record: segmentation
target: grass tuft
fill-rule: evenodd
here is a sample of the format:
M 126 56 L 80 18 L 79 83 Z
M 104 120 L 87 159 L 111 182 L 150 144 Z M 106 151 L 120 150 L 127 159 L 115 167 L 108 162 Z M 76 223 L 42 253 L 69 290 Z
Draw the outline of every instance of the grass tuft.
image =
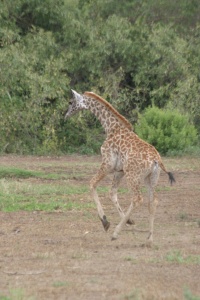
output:
M 200 264 L 200 255 L 193 255 L 183 256 L 183 255 L 180 250 L 176 250 L 169 252 L 166 256 L 166 260 L 169 262 L 171 262 L 183 264 Z
M 68 282 L 57 281 L 53 283 L 53 286 L 56 287 L 65 287 L 69 285 L 69 282 Z
M 193 295 L 191 291 L 187 288 L 185 288 L 184 291 L 184 296 L 185 300 L 200 300 L 200 296 L 197 296 Z

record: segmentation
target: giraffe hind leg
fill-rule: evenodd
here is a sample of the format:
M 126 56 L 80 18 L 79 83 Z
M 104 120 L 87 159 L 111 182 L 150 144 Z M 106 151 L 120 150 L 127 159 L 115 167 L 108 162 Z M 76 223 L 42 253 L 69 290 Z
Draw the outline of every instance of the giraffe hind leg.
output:
M 155 168 L 153 172 L 147 177 L 145 179 L 145 184 L 147 188 L 149 201 L 148 203 L 149 217 L 149 234 L 147 238 L 146 245 L 149 247 L 151 247 L 153 240 L 154 222 L 156 210 L 158 202 L 157 198 L 156 197 L 155 188 L 157 184 L 159 177 L 160 173 L 160 169 L 159 168 Z
M 141 195 L 139 187 L 139 181 L 134 179 L 134 174 L 129 173 L 131 174 L 126 174 L 127 179 L 127 183 L 130 190 L 133 195 L 133 198 L 131 203 L 127 211 L 123 217 L 120 222 L 116 227 L 112 236 L 112 240 L 113 240 L 117 239 L 118 235 L 122 229 L 125 224 L 126 224 L 130 217 L 132 210 L 137 208 L 143 201 L 142 195 Z
M 118 237 L 118 235 L 122 229 L 123 226 L 125 225 L 129 218 L 133 208 L 133 204 L 132 201 L 127 211 L 123 217 L 120 222 L 116 227 L 113 234 L 111 239 L 114 240 L 116 240 Z
M 120 182 L 124 175 L 124 172 L 122 171 L 117 171 L 119 172 L 115 172 L 112 183 L 111 191 L 110 192 L 110 196 L 111 200 L 116 208 L 122 220 L 123 216 L 124 218 L 124 213 L 122 209 L 119 204 L 117 196 L 117 192 Z M 129 218 L 126 223 L 126 224 L 131 225 L 135 224 L 135 222 Z

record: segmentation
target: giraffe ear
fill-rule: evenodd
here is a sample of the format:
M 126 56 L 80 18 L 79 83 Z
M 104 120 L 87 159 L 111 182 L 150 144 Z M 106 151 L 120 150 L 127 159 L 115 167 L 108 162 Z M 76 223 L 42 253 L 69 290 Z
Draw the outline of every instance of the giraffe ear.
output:
M 82 98 L 82 96 L 80 94 L 73 90 L 71 90 L 72 92 L 72 94 L 75 99 L 80 101 Z

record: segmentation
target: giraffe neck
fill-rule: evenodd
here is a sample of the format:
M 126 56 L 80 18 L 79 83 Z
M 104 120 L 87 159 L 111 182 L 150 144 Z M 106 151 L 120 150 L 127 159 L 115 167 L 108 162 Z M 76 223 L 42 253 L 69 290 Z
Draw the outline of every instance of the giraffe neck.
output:
M 118 119 L 113 114 L 109 109 L 109 108 L 105 106 L 101 103 L 92 98 L 86 97 L 85 98 L 85 102 L 87 106 L 87 109 L 91 111 L 97 118 L 100 122 L 102 126 L 107 134 L 113 131 L 118 127 L 121 126 L 121 125 Z

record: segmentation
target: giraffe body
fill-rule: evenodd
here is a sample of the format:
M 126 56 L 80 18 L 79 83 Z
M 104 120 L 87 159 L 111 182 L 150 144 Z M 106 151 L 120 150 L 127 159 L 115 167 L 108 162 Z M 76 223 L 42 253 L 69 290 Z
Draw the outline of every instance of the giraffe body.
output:
M 94 200 L 97 206 L 98 214 L 106 231 L 107 231 L 110 225 L 105 215 L 96 190 L 98 184 L 108 173 L 114 173 L 110 196 L 113 203 L 116 207 L 119 213 L 121 220 L 116 227 L 111 239 L 116 239 L 122 228 L 127 223 L 132 224 L 130 218 L 131 212 L 139 206 L 143 201 L 140 188 L 143 183 L 146 185 L 148 193 L 149 225 L 149 234 L 147 240 L 147 245 L 151 245 L 153 238 L 153 227 L 156 208 L 158 201 L 156 197 L 155 190 L 160 174 L 160 169 L 166 172 L 172 184 L 175 180 L 172 173 L 166 171 L 158 151 L 151 145 L 139 138 L 132 130 L 132 125 L 122 116 L 107 102 L 96 94 L 87 91 L 83 96 L 72 90 L 74 96 L 66 114 L 66 118 L 81 110 L 86 109 L 91 111 L 100 121 L 106 132 L 107 137 L 101 148 L 102 159 L 102 163 L 100 168 L 96 175 L 90 180 L 90 188 L 92 192 Z M 117 190 L 121 179 L 126 176 L 127 185 L 131 193 L 131 204 L 125 214 L 118 203 L 117 194 Z

